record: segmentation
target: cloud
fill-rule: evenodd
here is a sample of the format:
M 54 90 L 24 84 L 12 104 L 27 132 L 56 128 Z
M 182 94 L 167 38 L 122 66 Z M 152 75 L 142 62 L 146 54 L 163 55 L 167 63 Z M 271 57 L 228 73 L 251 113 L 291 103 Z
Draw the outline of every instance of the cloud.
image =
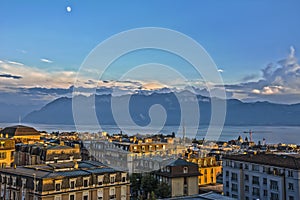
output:
M 24 64 L 19 62 L 13 61 L 8 61 L 10 60 L 6 61 L 7 63 L 15 65 L 23 66 Z
M 241 82 L 246 82 L 259 78 L 258 74 L 249 74 L 251 75 L 247 75 L 241 79 Z
M 294 47 L 290 47 L 290 53 L 285 60 L 283 59 L 275 63 L 272 63 L 266 66 L 262 71 L 262 78 L 257 81 L 247 82 L 247 79 L 250 80 L 255 77 L 251 75 L 244 77 L 244 82 L 239 84 L 231 85 L 225 85 L 226 89 L 235 93 L 244 94 L 244 100 L 264 100 L 279 103 L 300 103 L 300 66 L 297 61 L 296 54 Z M 294 98 L 298 96 L 298 98 Z
M 45 63 L 53 63 L 53 61 L 45 58 L 42 58 L 39 60 Z
M 5 78 L 19 79 L 23 78 L 21 77 L 23 76 L 20 76 L 8 74 L 0 74 L 0 77 Z

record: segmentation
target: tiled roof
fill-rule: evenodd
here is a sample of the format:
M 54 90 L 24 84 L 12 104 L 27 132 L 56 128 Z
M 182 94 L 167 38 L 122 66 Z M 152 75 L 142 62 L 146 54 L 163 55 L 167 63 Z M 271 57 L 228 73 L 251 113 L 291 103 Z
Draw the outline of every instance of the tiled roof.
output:
M 7 127 L 1 130 L 0 133 L 4 135 L 7 134 L 9 135 L 9 137 L 19 136 L 34 135 L 40 135 L 40 134 L 37 130 L 32 127 L 25 126 L 21 125 L 17 125 L 15 126 Z
M 248 162 L 253 163 L 280 167 L 292 169 L 300 169 L 300 154 L 259 154 L 253 155 L 245 154 L 243 155 L 235 155 L 225 156 L 222 158 L 232 160 Z
M 178 159 L 171 162 L 166 166 L 191 166 L 196 165 L 197 167 L 197 164 L 190 162 L 187 161 L 183 159 L 179 158 Z
M 78 168 L 76 169 L 74 168 L 75 162 L 61 163 L 49 164 L 35 165 L 23 166 L 15 168 L 7 168 L 1 169 L 1 173 L 6 173 L 25 176 L 32 177 L 34 173 L 35 174 L 37 179 L 38 178 L 45 178 L 68 177 L 72 177 L 83 176 L 88 175 L 94 173 L 99 174 L 104 173 L 115 172 L 117 171 L 112 168 L 108 167 L 99 162 L 95 161 L 79 161 L 78 164 Z

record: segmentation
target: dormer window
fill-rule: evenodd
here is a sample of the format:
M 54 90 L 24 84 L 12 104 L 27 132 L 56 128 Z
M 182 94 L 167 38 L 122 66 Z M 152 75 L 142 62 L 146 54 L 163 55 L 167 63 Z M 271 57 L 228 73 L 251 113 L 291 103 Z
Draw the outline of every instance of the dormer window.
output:
M 188 173 L 188 167 L 184 167 L 183 169 L 183 173 Z
M 83 181 L 83 185 L 84 187 L 88 187 L 89 183 L 88 182 L 88 178 L 85 178 Z
M 168 172 L 170 172 L 170 167 L 167 167 L 166 170 Z
M 111 184 L 115 183 L 115 175 L 111 175 L 110 178 L 110 182 Z
M 98 185 L 102 185 L 103 184 L 103 180 L 104 176 L 103 175 L 99 175 L 101 176 L 98 176 Z

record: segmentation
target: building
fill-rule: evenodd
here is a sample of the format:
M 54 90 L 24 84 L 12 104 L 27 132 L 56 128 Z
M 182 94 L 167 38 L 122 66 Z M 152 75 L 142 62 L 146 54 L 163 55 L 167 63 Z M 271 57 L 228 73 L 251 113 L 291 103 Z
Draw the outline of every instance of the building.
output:
M 39 143 L 31 144 L 24 144 L 20 143 L 16 145 L 15 159 L 15 163 L 17 166 L 22 165 L 30 165 L 45 164 L 65 162 L 74 161 L 81 161 L 80 149 L 79 144 L 75 144 L 74 147 L 68 146 L 61 142 L 61 144 L 47 143 L 43 144 Z
M 198 165 L 179 158 L 179 159 L 173 161 L 164 167 L 159 170 L 154 172 L 154 176 L 159 182 L 163 182 L 168 184 L 171 188 L 171 197 L 186 196 L 198 194 L 199 189 L 198 188 L 198 177 L 200 174 L 198 170 Z
M 267 200 L 296 200 L 300 199 L 300 154 L 295 154 L 246 154 L 242 155 L 232 155 L 223 157 L 223 187 L 224 195 L 243 200 L 256 199 Z
M 29 143 L 33 142 L 40 141 L 40 133 L 35 129 L 31 127 L 21 125 L 17 125 L 15 126 L 7 127 L 1 130 L 0 133 L 1 135 L 7 138 L 11 138 L 15 140 L 17 144 L 18 143 Z
M 12 168 L 8 168 L 1 170 L 1 193 L 1 198 L 6 199 L 12 199 L 16 200 L 20 199 L 33 200 L 92 200 L 96 199 L 101 200 L 113 199 L 118 200 L 129 200 L 130 195 L 128 174 L 126 172 L 118 171 L 106 166 L 99 162 L 93 161 L 82 161 L 78 162 L 60 163 L 27 166 Z
M 14 140 L 9 138 L 5 138 L 1 137 L 0 140 L 0 168 L 12 167 L 11 166 L 13 165 L 14 161 L 15 142 Z
M 199 186 L 202 186 L 210 184 L 216 184 L 217 182 L 217 177 L 222 171 L 222 167 L 220 163 L 221 162 L 216 161 L 216 158 L 214 157 L 205 157 L 201 158 L 188 158 L 187 161 L 192 162 L 198 164 L 199 168 L 199 173 L 200 171 L 201 176 L 197 177 L 199 178 Z

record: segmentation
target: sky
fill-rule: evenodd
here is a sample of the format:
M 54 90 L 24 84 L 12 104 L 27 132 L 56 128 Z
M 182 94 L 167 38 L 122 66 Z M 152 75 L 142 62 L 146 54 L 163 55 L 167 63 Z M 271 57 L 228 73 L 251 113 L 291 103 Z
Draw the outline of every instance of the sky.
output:
M 300 1 L 296 0 L 231 0 L 223 1 L 213 0 L 191 1 L 170 0 L 160 1 L 97 1 L 63 0 L 41 1 L 35 0 L 21 1 L 1 0 L 0 6 L 0 103 L 7 102 L 14 104 L 27 104 L 42 105 L 61 96 L 70 96 L 77 72 L 87 55 L 100 43 L 113 35 L 133 28 L 150 27 L 161 27 L 178 31 L 190 37 L 202 45 L 215 62 L 224 81 L 227 91 L 228 98 L 235 98 L 245 101 L 266 101 L 289 104 L 294 103 L 300 103 L 300 68 L 297 60 L 298 50 L 300 46 Z M 148 79 L 142 75 L 138 78 L 132 77 L 126 81 L 114 80 L 99 83 L 92 77 L 82 77 L 83 87 L 99 87 L 104 91 L 109 92 L 113 87 L 125 93 L 142 90 L 164 91 L 168 88 L 178 89 L 179 82 Z M 128 66 L 150 62 L 167 63 L 181 69 L 189 65 L 180 60 L 160 51 L 145 51 L 130 55 L 119 62 L 111 73 L 121 73 L 124 66 Z M 199 93 L 203 92 L 207 93 L 203 80 L 187 75 L 189 80 Z M 155 70 L 149 70 L 149 74 L 156 76 Z M 168 80 L 173 79 L 170 74 Z

